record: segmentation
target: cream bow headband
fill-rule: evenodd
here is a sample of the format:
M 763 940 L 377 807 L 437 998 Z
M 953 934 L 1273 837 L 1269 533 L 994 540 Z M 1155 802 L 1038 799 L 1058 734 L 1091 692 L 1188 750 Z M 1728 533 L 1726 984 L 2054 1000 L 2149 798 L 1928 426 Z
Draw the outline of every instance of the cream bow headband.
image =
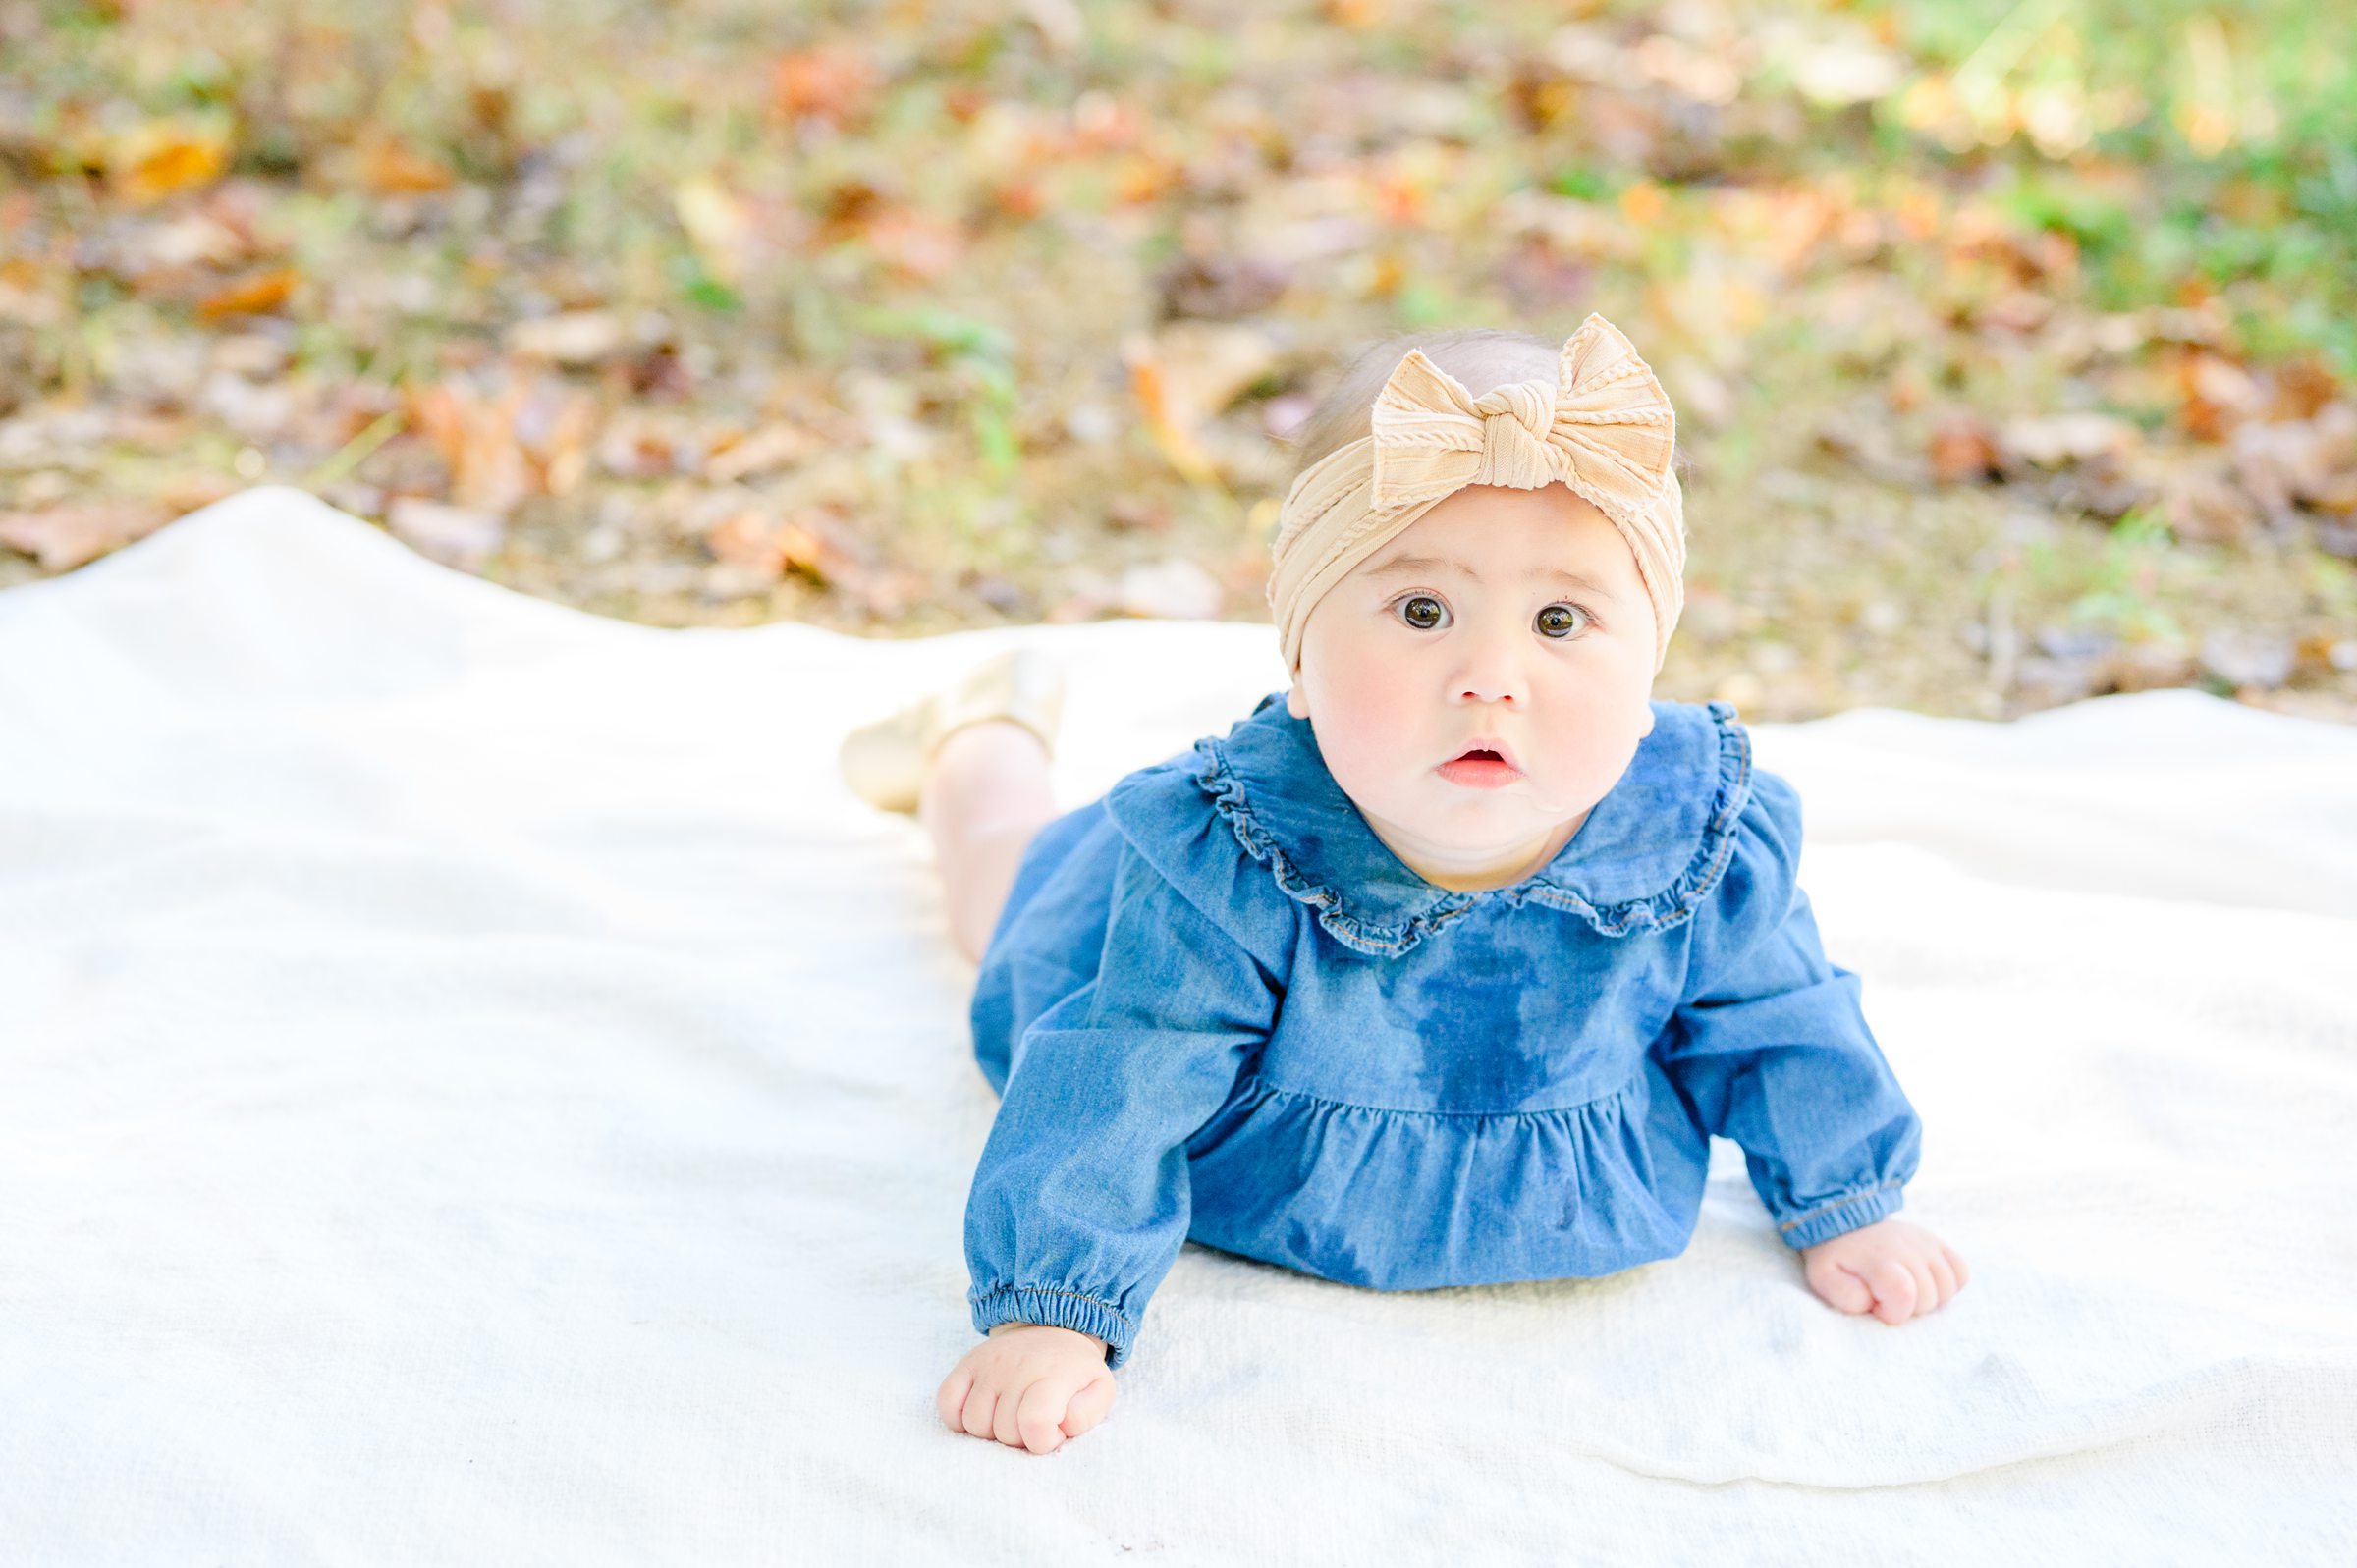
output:
M 1610 517 L 1631 549 L 1655 616 L 1657 673 L 1681 607 L 1685 543 L 1681 491 L 1672 470 L 1674 413 L 1658 380 L 1624 335 L 1599 314 L 1590 314 L 1561 350 L 1557 381 L 1532 380 L 1501 386 L 1477 399 L 1417 350 L 1410 350 L 1386 382 L 1372 409 L 1372 435 L 1343 445 L 1298 476 L 1282 505 L 1268 594 L 1288 671 L 1298 673 L 1303 627 L 1315 603 L 1347 573 L 1451 493 L 1472 483 L 1533 490 L 1558 480 Z

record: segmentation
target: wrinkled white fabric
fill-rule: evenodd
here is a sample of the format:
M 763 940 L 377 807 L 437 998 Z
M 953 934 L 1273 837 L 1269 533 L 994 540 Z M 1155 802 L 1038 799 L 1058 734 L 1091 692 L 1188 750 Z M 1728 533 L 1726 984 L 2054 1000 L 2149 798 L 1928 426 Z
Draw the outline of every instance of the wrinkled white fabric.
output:
M 917 828 L 850 797 L 831 767 L 844 730 L 1018 641 L 1065 654 L 1074 676 L 1056 786 L 1068 805 L 1227 725 L 1283 682 L 1264 624 L 1124 622 L 867 642 L 800 626 L 671 633 L 592 619 L 437 568 L 366 525 L 285 489 L 252 490 L 68 577 L 0 595 L 0 1559 L 28 1563 L 1342 1562 L 1385 1557 L 1641 1563 L 2351 1561 L 2357 1535 L 2357 733 L 2180 691 L 2103 699 L 2001 727 L 1874 711 L 1756 730 L 1760 761 L 1795 782 L 1808 809 L 1804 886 L 1927 1129 L 1906 1211 L 1968 1257 L 1973 1283 L 1949 1309 L 1894 1329 L 1817 1303 L 1724 1143 L 1687 1254 L 1614 1278 L 1384 1295 L 1188 1246 L 1156 1298 L 1154 1330 L 1103 1426 L 1044 1460 L 946 1431 L 933 1391 L 968 1346 L 961 1206 L 995 1105 L 967 1048 L 966 987 Z

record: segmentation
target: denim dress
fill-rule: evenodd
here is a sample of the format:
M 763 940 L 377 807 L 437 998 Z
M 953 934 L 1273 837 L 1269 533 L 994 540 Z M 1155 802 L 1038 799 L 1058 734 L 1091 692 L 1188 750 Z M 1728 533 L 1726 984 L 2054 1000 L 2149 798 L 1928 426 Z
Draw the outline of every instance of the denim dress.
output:
M 1610 1273 L 1682 1253 L 1695 1227 L 1714 1134 L 1734 1141 L 1782 1242 L 1798 1250 L 1893 1214 L 1918 1163 L 1920 1124 L 1861 1014 L 1859 977 L 1826 959 L 1798 869 L 1801 805 L 1786 781 L 1753 767 L 1749 735 L 1728 704 L 1652 703 L 1656 722 L 1625 772 L 1558 855 L 1519 884 L 1464 893 L 1429 884 L 1385 846 L 1327 770 L 1308 722 L 1291 717 L 1278 691 L 1222 736 L 1124 778 L 1104 797 L 1046 824 L 1027 848 L 980 965 L 970 1010 L 977 1060 L 1001 1101 L 969 1192 L 963 1229 L 975 1329 L 1018 1320 L 1099 1335 L 1116 1369 L 1131 1355 L 1147 1303 L 1186 1240 L 1336 1281 L 1389 1291 Z

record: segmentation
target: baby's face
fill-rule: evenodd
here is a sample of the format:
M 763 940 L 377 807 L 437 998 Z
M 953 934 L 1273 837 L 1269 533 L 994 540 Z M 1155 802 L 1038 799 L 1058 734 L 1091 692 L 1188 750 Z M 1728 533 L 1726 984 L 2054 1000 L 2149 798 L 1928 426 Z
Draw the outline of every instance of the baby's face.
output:
M 1653 723 L 1649 704 L 1655 658 L 1655 622 L 1632 555 L 1616 527 L 1596 507 L 1556 482 L 1536 490 L 1471 485 L 1445 499 L 1359 566 L 1316 603 L 1303 628 L 1302 667 L 1288 695 L 1288 712 L 1309 720 L 1329 770 L 1379 833 L 1415 869 L 1501 863 L 1579 819 L 1617 783 Z M 1511 766 L 1453 761 L 1486 739 Z

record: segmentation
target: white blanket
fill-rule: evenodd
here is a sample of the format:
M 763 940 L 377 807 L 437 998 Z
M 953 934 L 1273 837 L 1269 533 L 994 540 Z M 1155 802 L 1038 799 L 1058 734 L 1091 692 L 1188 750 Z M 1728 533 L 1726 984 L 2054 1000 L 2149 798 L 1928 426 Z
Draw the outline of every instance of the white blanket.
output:
M 604 622 L 450 572 L 293 490 L 248 491 L 72 576 L 0 594 L 0 1558 L 27 1564 L 1492 1561 L 1798 1563 L 2357 1561 L 2357 732 L 2183 691 L 2105 698 L 2002 727 L 1875 710 L 1757 731 L 1759 760 L 1794 780 L 1808 808 L 1804 885 L 1927 1131 L 1905 1211 L 1967 1257 L 1972 1283 L 1948 1309 L 1894 1328 L 1820 1305 L 1722 1142 L 1696 1238 L 1684 1256 L 1612 1278 L 1387 1295 L 1188 1247 L 1158 1293 L 1107 1422 L 1047 1458 L 948 1432 L 934 1390 L 969 1345 L 961 1206 L 996 1102 L 969 1054 L 966 989 L 919 830 L 850 797 L 832 771 L 842 731 L 1016 641 L 1065 655 L 1074 676 L 1058 787 L 1068 805 L 1231 723 L 1281 681 L 1265 626 L 1135 622 L 866 641 L 798 625 L 682 633 Z

